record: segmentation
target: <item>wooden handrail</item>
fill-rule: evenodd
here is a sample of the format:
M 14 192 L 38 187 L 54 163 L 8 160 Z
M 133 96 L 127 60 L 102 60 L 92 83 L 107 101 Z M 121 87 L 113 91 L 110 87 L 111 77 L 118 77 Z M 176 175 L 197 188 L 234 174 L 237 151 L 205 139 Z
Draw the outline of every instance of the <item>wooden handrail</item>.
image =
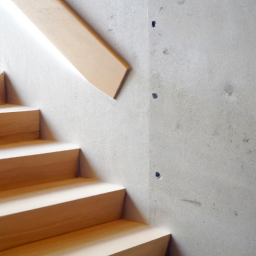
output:
M 62 0 L 45 0 L 41 1 L 35 0 L 12 0 L 19 8 L 37 27 L 52 43 L 78 70 L 89 82 L 114 99 L 129 69 L 132 67 L 124 60 L 112 49 L 107 44 L 97 33 Z

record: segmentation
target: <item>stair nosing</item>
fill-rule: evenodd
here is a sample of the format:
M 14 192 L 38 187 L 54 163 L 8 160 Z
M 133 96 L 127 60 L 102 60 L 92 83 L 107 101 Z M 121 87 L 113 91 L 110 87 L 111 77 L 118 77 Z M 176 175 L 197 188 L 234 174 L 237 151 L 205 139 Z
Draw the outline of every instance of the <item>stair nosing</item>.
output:
M 37 139 L 35 140 L 25 141 L 14 143 L 7 144 L 3 145 L 0 146 L 0 160 L 4 159 L 8 159 L 12 158 L 30 156 L 44 154 L 58 152 L 73 150 L 79 150 L 80 148 L 78 145 L 71 143 L 60 142 L 52 140 L 49 140 Z
M 74 178 L 66 180 L 51 182 L 29 186 L 12 189 L 0 192 L 0 218 L 6 216 L 19 213 L 38 209 L 78 200 L 122 190 L 126 189 L 122 186 L 101 181 L 94 179 Z
M 106 255 L 114 255 L 120 252 L 128 250 L 160 239 L 169 238 L 170 234 L 168 231 L 158 229 L 145 224 L 140 223 L 123 219 L 113 221 L 95 226 L 86 228 L 49 238 L 27 244 L 4 251 L 2 255 L 12 255 L 8 253 L 25 251 L 29 255 L 34 255 L 33 252 L 39 248 L 47 249 L 41 255 L 48 255 L 49 247 L 52 254 L 52 247 L 53 249 L 54 255 L 80 255 L 76 253 L 80 253 L 85 249 L 84 253 L 90 253 L 91 256 Z M 32 251 L 31 252 L 25 250 L 32 247 Z M 113 228 L 115 229 L 115 224 L 118 230 L 113 232 Z M 76 243 L 77 244 L 72 244 L 72 240 Z M 103 231 L 103 235 L 99 234 Z M 67 244 L 71 241 L 71 245 Z M 95 238 L 95 233 L 96 235 L 96 241 Z M 102 252 L 102 254 L 98 253 Z
M 40 109 L 26 106 L 13 104 L 7 103 L 0 105 L 0 115 L 3 114 L 13 113 L 22 112 L 36 111 L 40 111 Z

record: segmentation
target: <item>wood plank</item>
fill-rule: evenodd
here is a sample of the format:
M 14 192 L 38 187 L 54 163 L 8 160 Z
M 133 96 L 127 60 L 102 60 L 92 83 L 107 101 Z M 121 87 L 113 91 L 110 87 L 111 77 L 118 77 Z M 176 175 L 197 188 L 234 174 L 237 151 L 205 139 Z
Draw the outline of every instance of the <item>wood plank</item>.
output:
M 28 0 L 24 1 L 16 0 L 12 0 L 20 9 L 52 43 L 77 69 L 89 82 L 114 99 L 130 67 L 130 65 L 126 62 L 112 49 L 101 39 L 99 35 L 68 6 L 64 1 L 58 0 L 46 0 L 42 1 Z
M 125 193 L 124 187 L 94 180 L 88 180 L 81 178 L 77 178 L 65 181 L 50 183 L 4 191 L 0 193 L 0 251 L 20 245 L 69 232 L 88 227 L 120 219 L 122 211 L 123 201 Z
M 18 133 L 9 135 L 1 136 L 0 137 L 0 145 L 3 145 L 12 143 L 17 142 L 21 142 L 25 141 L 34 140 L 39 138 L 39 130 L 38 132 L 34 132 Z
M 142 224 L 125 220 L 116 221 L 93 227 L 81 230 L 44 240 L 29 244 L 9 250 L 0 253 L 1 256 L 9 256 L 14 255 L 25 256 L 57 256 L 61 255 L 78 256 L 84 255 L 97 256 L 105 256 L 109 255 L 122 256 L 164 256 L 165 254 L 170 235 L 168 232 L 164 231 Z
M 7 103 L 6 102 L 6 94 L 5 85 L 5 81 L 4 76 L 5 76 L 3 72 L 0 76 L 0 105 L 3 104 Z
M 35 140 L 33 141 L 4 145 L 0 146 L 0 190 L 4 190 L 24 186 L 60 180 L 77 177 L 79 154 L 79 147 L 72 144 L 43 140 Z
M 34 139 L 39 139 L 39 121 L 40 115 L 39 110 L 23 106 L 19 106 L 11 104 L 5 104 L 0 106 L 0 145 Z

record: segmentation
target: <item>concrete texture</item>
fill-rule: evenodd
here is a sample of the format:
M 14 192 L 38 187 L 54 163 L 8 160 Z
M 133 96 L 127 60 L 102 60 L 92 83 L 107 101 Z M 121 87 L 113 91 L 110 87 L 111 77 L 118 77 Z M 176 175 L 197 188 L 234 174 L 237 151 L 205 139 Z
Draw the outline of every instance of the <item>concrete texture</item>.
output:
M 256 133 L 255 90 L 256 74 L 256 32 L 254 28 L 256 17 L 256 5 L 254 0 L 234 1 L 222 0 L 206 1 L 200 0 L 118 1 L 66 0 L 114 49 L 126 59 L 133 69 L 116 101 L 109 98 L 89 84 L 49 43 L 28 24 L 24 25 L 5 5 L 6 0 L 0 3 L 0 49 L 1 71 L 5 70 L 13 85 L 8 86 L 9 100 L 14 103 L 20 103 L 41 109 L 42 117 L 41 124 L 43 137 L 79 144 L 82 149 L 81 170 L 83 176 L 88 177 L 94 175 L 105 181 L 113 182 L 125 186 L 128 193 L 124 216 L 136 220 L 147 222 L 154 226 L 169 230 L 173 235 L 171 256 L 254 256 L 256 249 Z M 155 177 L 155 172 L 160 172 L 160 180 Z
M 167 227 L 172 231 L 173 237 L 172 255 L 199 256 L 254 256 L 256 249 L 256 149 L 256 109 L 256 53 L 255 49 L 256 33 L 254 28 L 256 20 L 256 2 L 251 0 L 215 1 L 178 1 L 158 0 L 160 1 L 149 1 L 149 19 L 156 21 L 156 26 L 150 30 L 150 81 L 151 91 L 158 94 L 158 99 L 151 99 L 150 112 L 150 222 L 153 226 Z M 163 178 L 159 180 L 154 177 L 154 172 L 159 172 Z

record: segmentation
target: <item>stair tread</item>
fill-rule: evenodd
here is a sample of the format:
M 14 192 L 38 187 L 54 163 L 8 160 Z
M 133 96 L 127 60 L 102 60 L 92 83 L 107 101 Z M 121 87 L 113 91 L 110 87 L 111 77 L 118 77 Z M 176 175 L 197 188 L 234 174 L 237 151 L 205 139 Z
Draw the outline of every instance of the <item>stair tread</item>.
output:
M 63 143 L 51 140 L 47 140 L 37 139 L 35 140 L 27 141 L 8 144 L 6 145 L 0 145 L 0 160 L 3 159 L 18 157 L 25 156 L 35 155 L 48 153 L 64 151 L 66 150 L 79 149 L 79 146 L 69 143 Z
M 121 186 L 104 182 L 95 179 L 75 178 L 71 179 L 35 185 L 17 188 L 4 191 L 0 191 L 0 217 L 6 216 L 12 214 L 28 211 L 41 208 L 63 203 L 81 199 L 115 191 L 126 189 Z
M 36 111 L 34 110 L 38 111 L 39 109 L 34 108 L 20 105 L 16 105 L 7 103 L 6 104 L 0 105 L 0 114 L 5 113 L 17 112 L 32 111 Z
M 0 256 L 18 255 L 22 256 L 23 255 L 30 256 L 34 255 L 41 256 L 50 256 L 65 255 L 74 256 L 87 255 L 94 256 L 119 255 L 118 253 L 138 246 L 147 243 L 149 243 L 158 239 L 165 239 L 164 244 L 167 245 L 170 234 L 166 231 L 157 229 L 144 224 L 129 221 L 122 219 L 119 220 L 96 226 L 76 231 L 62 235 L 50 238 L 25 245 L 1 252 Z M 150 247 L 151 255 L 160 255 L 158 254 L 154 254 L 154 250 L 157 250 L 157 244 L 152 244 Z M 137 255 L 147 255 L 145 254 L 136 254 Z M 124 254 L 127 255 L 135 255 L 133 254 Z M 165 251 L 165 248 L 161 249 Z

